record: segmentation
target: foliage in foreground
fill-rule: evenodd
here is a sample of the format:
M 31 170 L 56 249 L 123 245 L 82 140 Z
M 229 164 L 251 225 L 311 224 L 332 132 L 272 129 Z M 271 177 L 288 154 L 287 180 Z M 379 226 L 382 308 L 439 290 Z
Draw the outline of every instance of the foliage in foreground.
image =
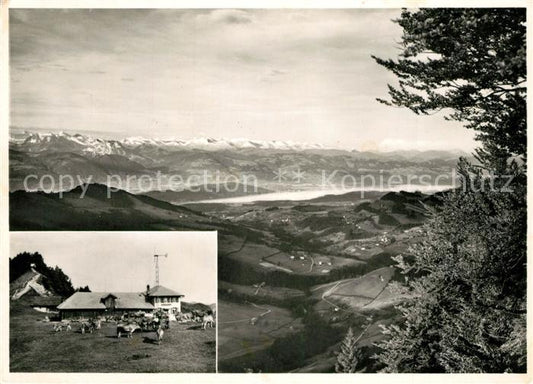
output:
M 349 327 L 346 335 L 341 344 L 340 350 L 337 356 L 337 361 L 335 365 L 335 371 L 339 373 L 355 373 L 357 368 L 358 363 L 361 361 L 361 351 L 357 346 L 358 338 L 355 336 L 351 327 Z
M 399 87 L 389 86 L 390 101 L 381 101 L 391 105 L 406 107 L 418 114 L 429 114 L 443 109 L 451 112 L 449 118 L 466 123 L 465 127 L 476 130 L 482 147 L 477 150 L 478 165 L 474 166 L 463 161 L 458 164 L 458 172 L 462 179 L 461 188 L 445 196 L 442 205 L 425 226 L 426 240 L 412 249 L 413 258 L 408 261 L 397 258 L 399 268 L 406 277 L 406 284 L 397 287 L 411 298 L 399 307 L 403 315 L 403 323 L 383 328 L 389 338 L 378 345 L 382 350 L 376 357 L 386 372 L 526 372 L 526 248 L 527 242 L 526 183 L 526 100 L 525 9 L 510 9 L 424 9 L 414 12 L 404 10 L 398 22 L 404 29 L 402 52 L 399 61 L 376 59 L 378 63 L 396 74 L 399 80 Z M 513 183 L 507 185 L 509 175 Z
M 391 337 L 379 345 L 382 350 L 378 358 L 388 372 L 523 372 L 526 368 L 526 241 L 525 233 L 527 221 L 525 205 L 526 194 L 523 176 L 517 174 L 512 192 L 492 191 L 457 190 L 445 197 L 441 211 L 429 220 L 425 228 L 427 233 L 425 241 L 412 248 L 413 261 L 406 261 L 398 256 L 399 268 L 407 278 L 408 283 L 398 288 L 411 298 L 400 307 L 405 322 L 402 326 L 395 325 L 384 330 Z M 462 162 L 460 170 L 468 176 L 467 182 L 479 188 L 484 179 Z
M 374 57 L 376 61 L 398 77 L 399 86 L 389 86 L 390 100 L 378 100 L 386 104 L 409 108 L 417 114 L 433 114 L 442 110 L 449 113 L 446 118 L 466 123 L 464 127 L 477 131 L 477 138 L 484 146 L 476 151 L 486 161 L 517 155 L 525 155 L 527 146 L 526 101 L 526 8 L 503 8 L 450 9 L 435 8 L 419 10 L 415 12 L 404 10 L 396 22 L 403 28 L 402 51 L 398 60 L 386 60 Z

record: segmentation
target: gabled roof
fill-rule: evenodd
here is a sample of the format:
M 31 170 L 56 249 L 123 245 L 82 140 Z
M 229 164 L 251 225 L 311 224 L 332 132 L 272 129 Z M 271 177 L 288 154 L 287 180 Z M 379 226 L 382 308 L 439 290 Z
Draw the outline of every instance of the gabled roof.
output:
M 144 309 L 149 310 L 155 308 L 152 304 L 146 301 L 144 294 L 131 292 L 76 292 L 56 308 L 62 310 L 78 310 L 99 309 L 103 309 L 107 308 L 101 300 L 111 294 L 116 297 L 115 306 L 116 309 L 135 309 L 140 310 Z
M 160 285 L 159 285 L 152 288 L 148 291 L 147 296 L 157 297 L 160 296 L 170 296 L 183 297 L 184 295 L 174 291 L 170 289 Z

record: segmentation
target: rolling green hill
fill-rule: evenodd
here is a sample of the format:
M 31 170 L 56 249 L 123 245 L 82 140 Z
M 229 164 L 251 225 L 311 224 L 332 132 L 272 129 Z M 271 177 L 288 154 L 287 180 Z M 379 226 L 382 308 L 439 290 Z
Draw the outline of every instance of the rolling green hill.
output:
M 57 193 L 32 192 L 18 191 L 10 193 L 10 230 L 213 230 L 220 229 L 219 221 L 205 217 L 200 213 L 146 196 L 134 195 L 124 191 L 111 192 L 111 198 L 107 198 L 107 187 L 99 184 L 92 184 L 88 186 L 87 192 L 82 198 L 82 186 L 78 187 L 61 195 Z

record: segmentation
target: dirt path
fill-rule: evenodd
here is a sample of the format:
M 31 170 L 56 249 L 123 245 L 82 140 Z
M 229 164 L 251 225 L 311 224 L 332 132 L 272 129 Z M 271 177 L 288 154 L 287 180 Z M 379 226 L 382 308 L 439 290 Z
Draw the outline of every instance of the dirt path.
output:
M 247 318 L 246 319 L 238 320 L 229 321 L 223 322 L 218 322 L 218 324 L 229 324 L 245 322 L 249 322 L 251 320 Z
M 329 283 L 323 284 L 315 287 L 310 290 L 312 292 L 322 289 L 323 289 L 331 285 L 338 285 L 338 284 L 353 280 L 354 279 L 345 279 L 337 281 L 336 281 Z
M 262 307 L 259 306 L 255 304 L 250 302 L 251 305 L 259 309 L 266 310 L 266 312 L 260 314 L 259 317 L 262 317 L 272 312 L 272 310 L 268 308 Z
M 261 258 L 261 262 L 264 262 L 270 264 L 272 268 L 274 268 L 285 272 L 292 273 L 295 271 L 285 267 L 281 267 L 267 260 L 267 259 L 271 257 L 279 254 L 283 252 L 281 251 L 277 251 L 269 255 L 265 256 Z
M 391 279 L 389 278 L 387 282 L 377 295 L 369 302 L 364 305 L 363 308 L 371 304 L 378 299 L 388 286 L 390 282 Z
M 224 256 L 228 256 L 232 254 L 240 252 L 243 249 L 247 242 L 247 237 L 245 237 L 241 245 L 238 250 L 231 251 L 225 254 Z
M 326 297 L 327 296 L 331 295 L 332 291 L 334 291 L 339 285 L 343 283 L 342 281 L 339 281 L 332 287 L 326 291 L 322 294 L 321 299 L 327 303 L 332 306 L 337 310 L 340 310 L 346 312 L 352 312 L 347 310 L 346 310 L 339 307 L 335 304 L 327 300 Z
M 266 310 L 265 312 L 261 313 L 257 316 L 254 316 L 250 318 L 235 320 L 223 322 L 218 322 L 218 324 L 229 324 L 245 322 L 250 322 L 256 317 L 262 317 L 272 312 L 272 310 L 268 308 L 262 307 L 259 306 L 254 303 L 249 302 L 245 302 L 257 308 L 262 310 Z

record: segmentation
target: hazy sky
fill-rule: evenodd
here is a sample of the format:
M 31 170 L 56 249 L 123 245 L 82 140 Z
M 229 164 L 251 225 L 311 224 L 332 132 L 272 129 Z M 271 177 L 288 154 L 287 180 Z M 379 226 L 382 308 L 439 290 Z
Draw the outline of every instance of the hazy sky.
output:
M 41 253 L 46 264 L 53 267 L 58 266 L 71 278 L 74 287 L 89 285 L 92 291 L 139 292 L 145 290 L 147 284 L 155 286 L 155 269 L 153 257 L 154 253 L 161 254 L 168 253 L 168 258 L 160 258 L 160 284 L 185 295 L 184 301 L 195 301 L 211 304 L 217 301 L 217 238 L 216 232 L 11 232 L 10 257 L 24 251 Z
M 415 148 L 420 149 L 458 148 L 468 150 L 473 147 L 473 134 L 456 123 L 443 121 L 442 115 L 419 117 L 407 110 L 380 105 L 374 98 L 386 96 L 387 84 L 395 81 L 394 76 L 376 64 L 370 56 L 398 57 L 401 28 L 390 21 L 399 15 L 400 10 L 229 10 L 18 10 L 10 10 L 12 126 L 99 134 L 103 131 L 113 136 L 148 136 L 184 138 L 207 136 L 219 138 L 241 137 L 265 140 L 288 140 L 348 148 L 382 150 Z

